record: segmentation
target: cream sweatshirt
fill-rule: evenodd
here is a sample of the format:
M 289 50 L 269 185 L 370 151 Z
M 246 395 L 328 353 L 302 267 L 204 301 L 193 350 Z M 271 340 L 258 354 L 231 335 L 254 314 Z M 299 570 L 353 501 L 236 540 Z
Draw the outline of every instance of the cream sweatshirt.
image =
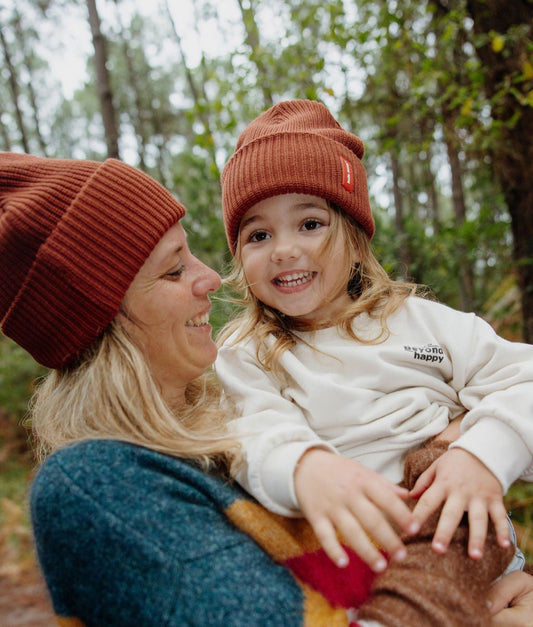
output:
M 256 343 L 251 340 L 235 345 L 231 337 L 220 350 L 216 363 L 216 371 L 228 400 L 239 416 L 230 423 L 242 443 L 245 460 L 236 479 L 268 509 L 286 516 L 300 516 L 293 484 L 294 469 L 303 453 L 311 447 L 321 446 L 358 461 L 395 482 L 401 481 L 404 460 L 407 453 L 444 429 L 452 419 L 466 411 L 462 424 L 462 436 L 452 445 L 465 449 L 480 459 L 498 478 L 505 492 L 515 479 L 533 480 L 533 345 L 504 341 L 485 321 L 473 314 L 460 312 L 438 303 L 410 296 L 401 308 L 388 319 L 390 336 L 379 344 L 364 344 L 342 336 L 335 327 L 298 335 L 304 340 L 282 356 L 281 363 L 288 376 L 284 384 L 262 368 L 256 357 Z M 353 321 L 357 334 L 367 338 L 375 337 L 379 332 L 379 322 L 361 314 Z

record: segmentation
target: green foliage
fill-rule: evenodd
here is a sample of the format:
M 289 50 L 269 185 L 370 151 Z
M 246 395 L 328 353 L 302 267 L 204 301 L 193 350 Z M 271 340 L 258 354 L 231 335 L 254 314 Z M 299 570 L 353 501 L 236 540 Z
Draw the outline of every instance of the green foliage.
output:
M 529 565 L 533 563 L 533 484 L 524 482 L 517 482 L 511 486 L 508 493 L 505 498 L 505 502 L 517 533 L 517 544 L 524 554 Z
M 26 413 L 29 399 L 33 392 L 33 382 L 45 373 L 44 368 L 38 365 L 24 350 L 4 336 L 0 335 L 0 406 L 10 415 L 20 420 Z
M 0 502 L 4 499 L 8 499 L 22 506 L 27 496 L 27 484 L 31 466 L 31 461 L 27 456 L 11 455 L 7 460 L 0 462 L 0 466 L 2 475 L 2 480 L 0 483 Z M 0 514 L 0 524 L 2 519 Z M 2 443 L 0 443 L 0 451 Z
M 495 142 L 519 120 L 520 107 L 530 102 L 533 73 L 529 24 L 518 24 L 505 32 L 475 32 L 462 0 L 445 9 L 443 3 L 388 0 L 260 0 L 234 5 L 237 12 L 227 19 L 213 0 L 194 3 L 193 23 L 178 18 L 173 25 L 165 12 L 140 12 L 136 4 L 126 0 L 102 10 L 102 29 L 108 41 L 108 66 L 121 133 L 120 144 L 124 159 L 142 168 L 166 185 L 189 209 L 184 222 L 194 252 L 223 274 L 228 253 L 221 218 L 220 173 L 244 125 L 273 102 L 286 98 L 302 97 L 323 100 L 346 127 L 362 137 L 366 145 L 365 159 L 377 227 L 374 245 L 379 260 L 395 276 L 406 275 L 431 287 L 439 299 L 453 306 L 460 306 L 459 289 L 467 273 L 472 276 L 470 307 L 483 314 L 485 303 L 513 271 L 510 213 L 494 177 L 492 149 Z M 49 2 L 40 8 L 28 0 L 23 0 L 18 13 L 3 7 L 0 16 L 12 56 L 31 148 L 38 152 L 28 87 L 32 83 L 37 93 L 37 107 L 50 156 L 104 159 L 105 147 L 92 59 L 87 55 L 87 76 L 74 93 L 61 98 L 42 45 L 51 31 L 60 33 L 64 10 L 88 32 L 83 4 Z M 518 44 L 528 51 L 496 93 L 489 96 L 485 88 L 486 68 L 476 51 L 486 44 L 502 59 L 512 59 Z M 0 139 L 9 150 L 21 147 L 12 97 L 0 88 Z M 19 370 L 18 381 L 3 390 L 0 405 L 19 413 L 28 394 L 27 383 L 34 375 L 28 362 Z M 450 157 L 456 154 L 466 215 L 459 216 L 450 181 Z M 496 120 L 491 113 L 513 92 L 517 108 L 504 120 Z M 213 308 L 216 327 L 230 309 L 217 302 Z M 5 363 L 25 360 L 11 347 Z M 217 50 L 209 45 L 213 33 L 223 33 Z M 1 376 L 16 378 L 6 365 Z M 0 70 L 7 79 L 11 71 L 4 66 Z M 21 24 L 18 35 L 14 27 L 17 18 Z M 209 37 L 202 29 L 210 24 Z

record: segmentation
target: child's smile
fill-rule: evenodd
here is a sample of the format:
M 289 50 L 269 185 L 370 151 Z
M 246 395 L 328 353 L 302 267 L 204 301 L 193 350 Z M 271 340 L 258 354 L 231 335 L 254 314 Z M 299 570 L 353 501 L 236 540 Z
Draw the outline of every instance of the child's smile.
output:
M 289 273 L 283 273 L 274 278 L 273 283 L 282 291 L 289 293 L 293 291 L 298 291 L 301 289 L 305 289 L 312 280 L 317 276 L 317 272 L 301 271 L 303 272 L 293 271 Z
M 345 305 L 349 298 L 345 286 L 339 279 L 340 270 L 346 262 L 346 256 L 343 238 L 336 235 L 331 239 L 330 227 L 332 211 L 325 200 L 315 196 L 303 194 L 285 194 L 263 200 L 248 210 L 241 223 L 240 234 L 242 263 L 247 281 L 255 297 L 267 305 L 289 316 L 320 322 L 328 321 L 336 311 Z

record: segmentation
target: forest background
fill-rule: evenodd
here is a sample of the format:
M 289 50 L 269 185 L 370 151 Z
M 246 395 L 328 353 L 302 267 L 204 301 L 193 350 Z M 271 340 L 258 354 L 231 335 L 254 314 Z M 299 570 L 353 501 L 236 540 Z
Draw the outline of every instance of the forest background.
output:
M 0 150 L 31 153 L 56 158 L 122 159 L 155 177 L 189 208 L 185 223 L 193 251 L 223 274 L 229 258 L 221 220 L 219 175 L 243 127 L 263 110 L 280 101 L 298 97 L 324 101 L 344 127 L 359 135 L 366 144 L 365 160 L 377 229 L 373 244 L 378 258 L 393 276 L 429 285 L 440 302 L 484 316 L 504 338 L 533 342 L 533 0 L 152 0 L 0 0 Z M 44 373 L 22 350 L 0 335 L 0 576 L 29 567 L 33 560 L 25 497 L 35 464 L 23 421 L 35 379 Z M 523 550 L 532 556 L 533 491 L 530 485 L 517 484 L 507 497 Z M 231 313 L 228 305 L 216 300 L 213 318 L 215 328 Z

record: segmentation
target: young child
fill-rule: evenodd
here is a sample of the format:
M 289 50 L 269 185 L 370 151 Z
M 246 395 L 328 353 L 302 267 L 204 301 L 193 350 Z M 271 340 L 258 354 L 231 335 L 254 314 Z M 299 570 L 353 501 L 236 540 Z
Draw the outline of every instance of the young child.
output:
M 327 554 L 341 567 L 348 562 L 339 535 L 378 573 L 388 565 L 382 553 L 402 561 L 407 553 L 402 539 L 413 533 L 443 504 L 433 540 L 433 550 L 444 554 L 465 511 L 469 520 L 468 555 L 481 560 L 489 521 L 493 522 L 499 547 L 508 547 L 511 530 L 501 497 L 516 478 L 533 479 L 533 346 L 500 339 L 486 322 L 472 314 L 459 312 L 418 295 L 416 286 L 391 280 L 369 248 L 374 228 L 362 158 L 364 149 L 361 140 L 341 127 L 322 103 L 302 100 L 283 102 L 263 113 L 244 130 L 222 174 L 224 223 L 234 262 L 233 283 L 242 293 L 242 312 L 223 329 L 216 372 L 239 418 L 231 422 L 243 445 L 243 462 L 235 474 L 240 483 L 271 511 L 288 516 L 306 516 Z M 405 503 L 406 490 L 399 487 L 406 455 L 442 432 L 456 418 L 463 415 L 460 437 L 420 476 L 409 495 L 419 499 L 412 513 Z

